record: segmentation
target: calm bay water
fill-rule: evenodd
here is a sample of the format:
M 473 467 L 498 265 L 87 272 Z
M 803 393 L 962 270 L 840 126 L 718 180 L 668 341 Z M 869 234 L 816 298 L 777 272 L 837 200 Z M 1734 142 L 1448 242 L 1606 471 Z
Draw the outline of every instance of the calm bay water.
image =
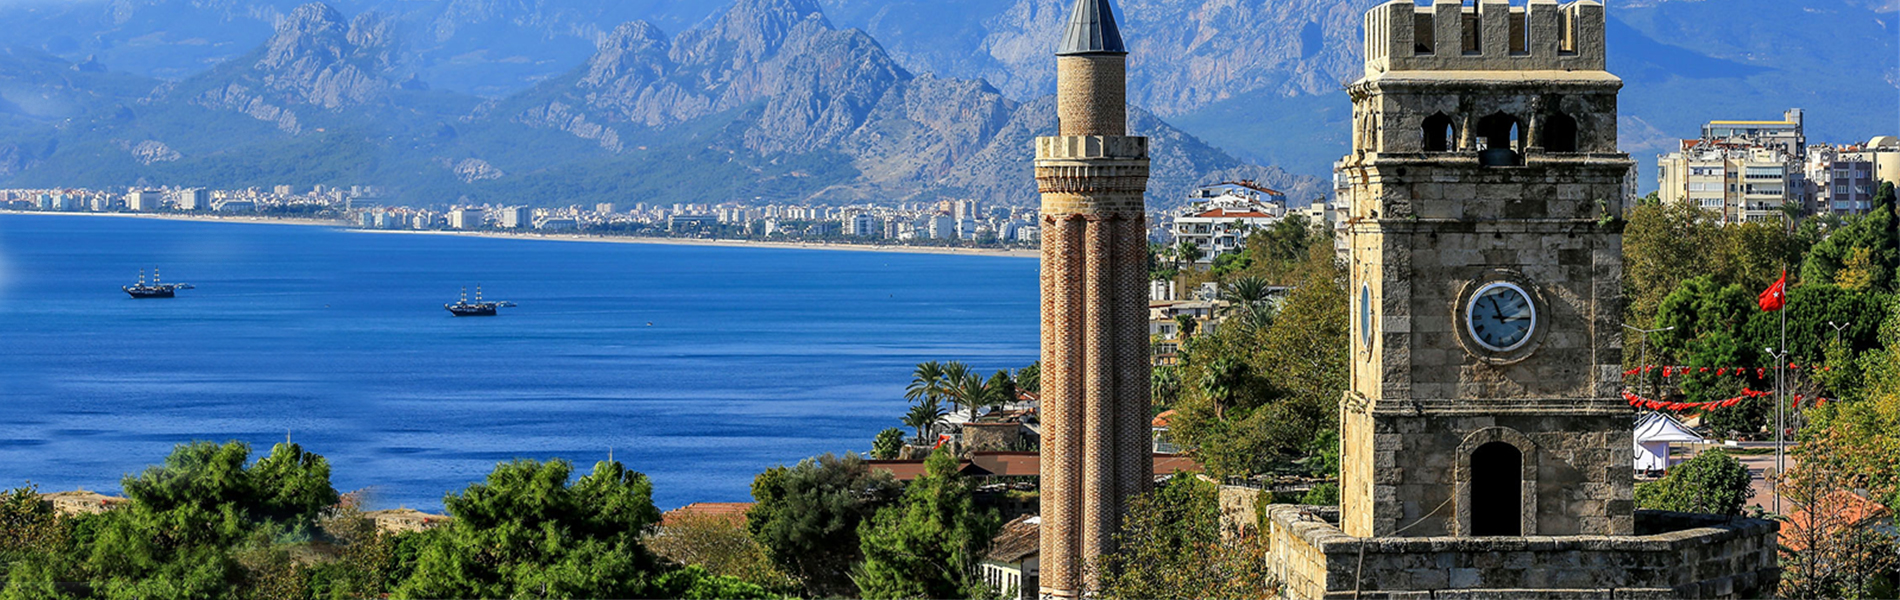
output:
M 250 442 L 257 457 L 286 436 L 329 458 L 339 490 L 372 488 L 375 505 L 438 509 L 443 494 L 481 479 L 499 460 L 567 458 L 583 473 L 608 454 L 651 476 L 662 509 L 697 501 L 744 501 L 754 473 L 827 451 L 865 450 L 876 431 L 898 425 L 909 371 L 919 361 L 961 359 L 986 372 L 1027 365 L 1037 354 L 1036 261 L 1021 258 L 593 243 L 352 232 L 318 227 L 44 215 L 0 215 L 0 489 L 33 481 L 46 492 L 80 487 L 116 493 L 122 476 L 158 462 L 177 443 L 195 440 Z M 489 298 L 520 303 L 494 319 L 455 319 L 440 307 L 479 282 Z M 132 301 L 117 289 L 156 265 L 168 280 L 198 285 L 173 300 Z

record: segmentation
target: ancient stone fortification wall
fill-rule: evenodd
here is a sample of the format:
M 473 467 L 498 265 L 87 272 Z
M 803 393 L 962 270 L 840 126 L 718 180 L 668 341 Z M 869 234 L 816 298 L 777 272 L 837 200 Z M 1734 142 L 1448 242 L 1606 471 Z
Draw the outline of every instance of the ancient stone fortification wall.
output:
M 1338 514 L 1332 507 L 1268 506 L 1267 533 L 1272 552 L 1269 562 L 1286 587 L 1282 595 L 1289 598 L 1354 598 L 1356 578 L 1359 598 L 1742 598 L 1771 594 L 1778 582 L 1776 543 L 1778 524 L 1768 521 L 1645 511 L 1636 512 L 1638 536 L 1537 536 L 1506 538 L 1357 538 L 1345 535 L 1331 522 Z

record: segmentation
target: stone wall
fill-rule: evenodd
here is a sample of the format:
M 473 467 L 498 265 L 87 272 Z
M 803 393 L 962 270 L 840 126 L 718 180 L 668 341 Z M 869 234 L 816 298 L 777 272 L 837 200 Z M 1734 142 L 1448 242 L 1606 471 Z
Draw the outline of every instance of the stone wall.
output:
M 1776 551 L 1778 524 L 1769 521 L 1637 510 L 1637 529 L 1651 533 L 1639 536 L 1586 536 L 1354 538 L 1336 528 L 1337 508 L 1277 505 L 1268 507 L 1269 563 L 1285 586 L 1283 596 L 1293 598 L 1746 598 L 1772 594 L 1779 580 Z

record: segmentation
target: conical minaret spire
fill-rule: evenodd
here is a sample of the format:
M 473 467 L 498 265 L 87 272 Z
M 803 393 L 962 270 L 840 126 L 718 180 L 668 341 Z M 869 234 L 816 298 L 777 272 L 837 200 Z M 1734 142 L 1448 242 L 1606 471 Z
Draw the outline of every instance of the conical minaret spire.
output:
M 1100 591 L 1091 565 L 1112 551 L 1129 497 L 1145 492 L 1152 483 L 1145 207 L 1144 198 L 1149 171 L 1147 138 L 1128 136 L 1126 106 L 1126 50 L 1109 0 L 1077 0 L 1057 51 L 1059 136 L 1038 138 L 1035 171 L 1042 199 L 1041 352 L 1043 369 L 1041 480 L 1041 597 L 1084 598 Z
M 1110 0 L 1076 0 L 1060 46 L 1057 52 L 1058 56 L 1080 55 L 1101 53 L 1112 54 L 1127 54 L 1112 8 Z

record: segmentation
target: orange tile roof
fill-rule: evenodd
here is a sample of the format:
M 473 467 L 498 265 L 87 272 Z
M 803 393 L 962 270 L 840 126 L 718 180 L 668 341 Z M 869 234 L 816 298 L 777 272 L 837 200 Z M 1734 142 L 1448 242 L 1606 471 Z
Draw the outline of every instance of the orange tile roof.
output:
M 1806 546 L 1806 538 L 1812 527 L 1814 518 L 1809 509 L 1816 508 L 1830 517 L 1825 525 L 1829 530 L 1821 534 L 1831 536 L 1838 530 L 1865 526 L 1870 522 L 1888 516 L 1889 512 L 1885 506 L 1847 490 L 1838 490 L 1826 495 L 1818 503 L 1819 507 L 1801 507 L 1789 515 L 1789 525 L 1780 538 L 1782 544 L 1795 551 L 1803 550 Z
M 1157 428 L 1165 428 L 1169 426 L 1169 421 L 1171 417 L 1177 414 L 1177 410 L 1171 409 L 1158 414 L 1152 421 L 1150 426 Z
M 726 518 L 736 523 L 743 524 L 746 519 L 746 513 L 755 504 L 750 502 L 711 503 L 704 502 L 690 504 L 667 512 L 662 515 L 661 525 L 663 526 L 676 522 L 680 519 L 698 516 Z

